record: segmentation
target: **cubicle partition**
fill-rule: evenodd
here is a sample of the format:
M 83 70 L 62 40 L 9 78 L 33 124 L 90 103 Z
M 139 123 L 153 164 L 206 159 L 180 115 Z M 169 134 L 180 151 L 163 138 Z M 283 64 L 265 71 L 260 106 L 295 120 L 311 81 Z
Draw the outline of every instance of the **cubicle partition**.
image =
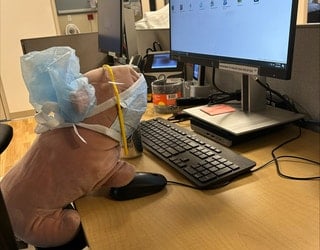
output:
M 22 39 L 21 42 L 22 49 L 24 54 L 33 51 L 37 51 L 46 49 L 50 47 L 57 46 L 69 46 L 76 50 L 76 54 L 79 58 L 80 64 L 80 72 L 84 73 L 92 69 L 99 67 L 108 62 L 108 57 L 106 53 L 99 52 L 98 45 L 98 32 L 93 32 L 91 33 L 85 33 L 70 35 L 53 36 L 47 37 L 32 38 Z

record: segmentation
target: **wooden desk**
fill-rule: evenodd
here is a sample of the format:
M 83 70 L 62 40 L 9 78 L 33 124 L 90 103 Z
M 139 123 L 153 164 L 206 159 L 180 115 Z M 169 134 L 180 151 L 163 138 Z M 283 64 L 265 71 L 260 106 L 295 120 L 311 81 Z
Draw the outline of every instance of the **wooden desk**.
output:
M 133 200 L 125 201 L 114 201 L 102 196 L 89 196 L 76 201 L 77 208 L 80 214 L 90 250 L 125 249 L 166 249 L 275 249 L 319 249 L 319 221 L 319 200 L 320 194 L 319 181 L 297 181 L 281 178 L 277 174 L 274 164 L 243 178 L 239 179 L 224 187 L 216 190 L 200 191 L 176 185 L 167 185 L 166 189 L 156 194 Z M 257 162 L 257 167 L 271 159 L 271 150 L 285 140 L 299 132 L 293 125 L 274 133 L 232 148 L 236 151 Z M 298 155 L 319 161 L 319 134 L 303 129 L 301 138 L 278 151 L 277 155 Z M 137 170 L 162 173 L 170 180 L 185 181 L 179 174 L 172 170 L 164 163 L 146 151 L 140 158 L 128 160 L 137 166 Z M 320 175 L 319 167 L 287 160 L 281 162 L 281 167 L 290 175 Z M 152 115 L 152 111 L 148 110 L 147 119 Z

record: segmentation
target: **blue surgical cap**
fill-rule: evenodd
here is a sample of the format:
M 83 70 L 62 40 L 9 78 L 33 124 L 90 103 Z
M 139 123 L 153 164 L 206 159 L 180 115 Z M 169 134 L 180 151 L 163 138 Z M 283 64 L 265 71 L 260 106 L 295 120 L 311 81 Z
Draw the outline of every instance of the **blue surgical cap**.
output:
M 47 103 L 56 103 L 58 110 L 56 109 L 52 112 L 58 112 L 59 117 L 63 117 L 65 123 L 76 123 L 81 121 L 88 116 L 96 102 L 94 87 L 89 83 L 87 78 L 80 73 L 80 69 L 79 60 L 75 53 L 75 50 L 69 47 L 52 47 L 42 51 L 34 51 L 24 55 L 21 58 L 21 63 L 22 75 L 29 93 L 29 100 L 37 112 L 41 112 L 42 107 Z M 79 106 L 77 102 L 82 102 Z

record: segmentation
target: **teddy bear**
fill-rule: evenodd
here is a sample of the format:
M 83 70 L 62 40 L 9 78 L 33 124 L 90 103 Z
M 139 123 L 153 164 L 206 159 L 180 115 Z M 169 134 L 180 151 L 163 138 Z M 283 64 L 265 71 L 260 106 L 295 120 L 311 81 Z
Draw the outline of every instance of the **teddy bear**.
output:
M 114 89 L 116 85 L 123 115 L 125 128 L 128 136 L 132 133 L 146 108 L 147 89 L 144 77 L 128 65 L 97 68 L 84 74 L 77 74 L 78 66 L 73 77 L 65 76 L 70 73 L 61 73 L 61 64 L 57 65 L 50 63 L 50 67 L 46 66 L 46 70 L 51 67 L 51 81 L 63 81 L 57 84 L 63 85 L 67 81 L 69 85 L 78 86 L 68 93 L 64 93 L 64 101 L 69 98 L 68 111 L 64 115 L 61 102 L 52 100 L 47 101 L 42 98 L 41 105 L 38 105 L 35 119 L 39 123 L 35 131 L 39 134 L 27 152 L 8 172 L 0 182 L 1 188 L 15 235 L 23 241 L 39 247 L 50 247 L 62 245 L 73 239 L 78 232 L 81 220 L 77 211 L 73 209 L 64 209 L 72 202 L 96 190 L 107 187 L 118 187 L 126 185 L 134 178 L 136 168 L 120 158 L 121 146 L 121 128 L 119 119 L 119 111 Z M 81 113 L 85 118 L 69 119 L 70 113 L 77 115 Z M 24 75 L 24 80 L 28 82 L 35 77 L 29 78 Z M 75 80 L 81 84 L 69 84 Z M 67 51 L 73 53 L 72 49 L 68 48 Z M 36 101 L 34 96 L 30 101 Z M 29 85 L 28 90 L 33 91 Z

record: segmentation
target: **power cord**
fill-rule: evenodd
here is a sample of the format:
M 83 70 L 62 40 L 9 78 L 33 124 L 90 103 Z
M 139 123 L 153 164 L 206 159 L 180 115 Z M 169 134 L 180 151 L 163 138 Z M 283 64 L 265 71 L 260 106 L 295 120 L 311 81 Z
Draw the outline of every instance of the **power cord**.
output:
M 279 145 L 277 146 L 271 151 L 272 159 L 258 168 L 254 168 L 251 172 L 255 172 L 269 165 L 274 162 L 275 163 L 277 172 L 280 177 L 289 179 L 294 180 L 311 180 L 320 179 L 320 176 L 299 177 L 295 176 L 290 176 L 282 172 L 281 169 L 279 162 L 279 159 L 288 158 L 292 159 L 296 159 L 308 163 L 320 166 L 320 162 L 305 158 L 304 157 L 287 155 L 276 156 L 275 152 L 279 149 L 285 145 L 289 144 L 289 143 L 294 141 L 301 137 L 301 127 L 298 127 L 299 129 L 298 135 L 295 136 L 285 141 Z
M 264 83 L 257 77 L 256 76 L 255 80 L 257 83 L 267 90 L 269 94 L 268 98 L 267 98 L 270 104 L 274 103 L 275 105 L 282 106 L 281 108 L 283 108 L 296 113 L 300 113 L 299 112 L 296 108 L 294 102 L 290 101 L 290 99 L 282 95 L 278 92 L 271 88 L 269 84 L 268 83 Z M 233 93 L 228 92 L 223 90 L 216 85 L 215 78 L 215 69 L 213 66 L 212 73 L 212 82 L 214 89 L 219 92 L 214 96 L 213 95 L 211 99 L 218 98 L 220 94 L 221 101 L 217 100 L 217 104 L 218 103 L 222 103 L 225 97 L 226 101 L 232 100 L 241 100 L 241 95 L 240 91 L 237 91 Z M 279 98 L 283 102 L 278 102 L 274 99 L 273 95 Z M 234 99 L 232 99 L 232 97 L 237 97 Z M 230 99 L 227 97 L 230 96 Z
M 296 107 L 296 105 L 293 100 L 290 100 L 289 96 L 283 95 L 282 95 L 278 92 L 272 89 L 268 83 L 264 83 L 262 82 L 257 78 L 256 77 L 255 81 L 268 91 L 269 95 L 266 100 L 268 100 L 270 105 L 274 104 L 276 106 L 280 108 L 288 110 L 296 113 L 300 113 Z M 320 121 L 318 121 L 306 118 L 302 118 L 304 119 L 299 120 L 299 126 L 317 131 L 318 133 L 320 130 Z M 310 115 L 308 115 L 306 111 L 303 111 L 304 116 L 305 115 L 310 117 Z M 301 111 L 301 109 L 303 110 L 303 107 L 299 107 Z M 274 97 L 279 97 L 277 101 L 277 98 Z
M 261 86 L 266 89 L 269 93 L 269 101 L 272 102 L 273 102 L 272 94 L 273 94 L 278 97 L 283 101 L 284 107 L 286 109 L 293 112 L 298 113 L 299 113 L 294 104 L 294 103 L 291 102 L 278 92 L 272 89 L 268 83 L 263 83 L 260 79 L 256 78 L 255 77 L 255 81 Z
M 162 47 L 160 43 L 158 41 L 154 41 L 152 45 L 152 47 L 147 48 L 145 53 L 144 58 L 146 58 L 148 56 L 149 52 L 152 52 L 150 53 L 158 51 L 162 51 Z
M 229 94 L 229 93 L 219 88 L 216 84 L 215 78 L 216 68 L 214 67 L 212 67 L 212 84 L 215 90 L 216 90 L 221 93 L 225 94 Z
M 152 43 L 152 47 L 147 48 L 145 52 L 145 55 L 142 57 L 140 65 L 139 64 L 141 72 L 144 73 L 144 69 L 148 55 L 153 52 L 161 51 L 163 50 L 160 42 L 156 41 L 155 41 Z
M 208 96 L 209 101 L 208 105 L 211 105 L 224 103 L 229 101 L 236 100 L 240 101 L 241 99 L 241 91 L 239 90 L 234 91 L 236 92 L 230 92 L 232 93 L 223 90 L 216 85 L 215 76 L 216 70 L 214 66 L 212 69 L 212 83 L 213 87 L 217 92 Z
M 213 94 L 209 96 L 209 101 L 208 105 L 210 106 L 211 105 L 224 103 L 229 101 L 236 100 L 240 101 L 241 99 L 241 92 L 242 91 L 238 90 L 232 93 L 219 93 Z

